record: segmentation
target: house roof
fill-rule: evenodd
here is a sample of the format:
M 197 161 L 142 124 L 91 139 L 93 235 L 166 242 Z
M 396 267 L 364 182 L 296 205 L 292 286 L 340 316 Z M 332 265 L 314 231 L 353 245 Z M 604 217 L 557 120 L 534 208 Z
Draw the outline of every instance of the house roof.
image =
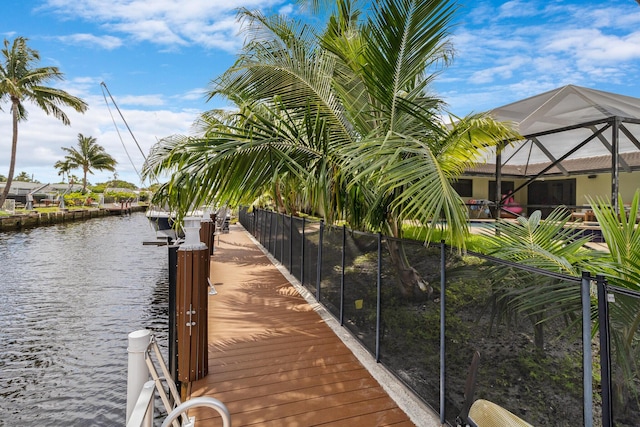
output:
M 46 184 L 21 181 L 17 181 L 13 180 L 9 194 L 14 195 L 24 195 L 33 192 L 37 194 L 44 194 L 62 192 L 69 189 L 69 184 L 63 183 Z M 82 184 L 72 184 L 71 189 L 76 192 L 82 188 Z M 6 182 L 0 182 L 0 190 L 4 189 Z
M 503 149 L 502 154 L 503 172 L 507 174 L 531 176 L 536 167 L 539 171 L 561 159 L 559 164 L 544 174 L 567 174 L 599 170 L 608 163 L 607 171 L 611 169 L 612 153 L 616 147 L 621 159 L 620 164 L 621 170 L 630 171 L 640 169 L 634 162 L 634 153 L 640 152 L 640 99 L 626 96 L 572 85 L 568 85 L 544 93 L 491 110 L 489 114 L 497 120 L 513 123 L 525 139 Z M 495 151 L 489 151 L 485 159 L 487 164 L 468 172 L 485 173 L 487 168 L 491 168 L 495 174 Z M 598 158 L 596 167 L 594 158 Z

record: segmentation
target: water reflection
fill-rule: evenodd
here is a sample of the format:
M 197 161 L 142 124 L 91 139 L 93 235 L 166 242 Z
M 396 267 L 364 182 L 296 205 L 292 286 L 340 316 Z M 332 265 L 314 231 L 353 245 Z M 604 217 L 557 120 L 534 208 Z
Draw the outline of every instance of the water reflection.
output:
M 76 425 L 109 426 L 124 424 L 126 401 L 127 334 L 135 330 L 145 328 L 153 330 L 162 346 L 166 345 L 168 283 L 167 248 L 141 245 L 144 240 L 155 240 L 155 234 L 142 213 L 124 217 L 110 217 L 0 234 L 0 331 L 0 423 L 46 426 Z

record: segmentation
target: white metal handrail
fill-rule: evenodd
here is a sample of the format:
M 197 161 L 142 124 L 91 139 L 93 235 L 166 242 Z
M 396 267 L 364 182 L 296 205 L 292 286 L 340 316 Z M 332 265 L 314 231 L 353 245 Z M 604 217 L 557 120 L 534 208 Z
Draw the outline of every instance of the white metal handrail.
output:
M 181 404 L 180 395 L 163 358 L 154 336 L 152 336 L 145 355 L 145 361 L 151 376 L 154 382 L 164 406 L 167 412 L 171 412 L 174 407 L 171 403 L 162 383 L 162 379 L 166 382 L 170 393 L 176 406 Z M 163 376 L 164 377 L 160 377 L 151 357 L 151 350 L 153 350 L 160 366 Z M 189 424 L 189 420 L 185 413 L 183 419 L 183 424 Z
M 132 427 L 151 426 L 152 424 L 153 403 L 155 388 L 155 381 L 152 380 L 145 383 L 139 395 L 127 424 L 126 427 Z
M 131 412 L 126 423 L 126 427 L 151 427 L 153 423 L 154 401 L 156 389 L 168 414 L 162 426 L 167 427 L 173 424 L 174 427 L 186 426 L 193 427 L 195 421 L 187 416 L 186 411 L 191 408 L 201 406 L 216 409 L 222 417 L 224 427 L 231 427 L 229 411 L 221 401 L 211 397 L 194 398 L 186 402 L 182 403 L 175 383 L 171 377 L 154 336 L 150 335 L 144 354 L 144 363 L 148 369 L 148 374 L 153 378 L 136 389 L 140 391 L 132 409 L 128 401 L 128 408 Z M 161 371 L 164 376 L 160 377 L 152 358 L 152 349 L 160 367 Z M 163 382 L 165 381 L 173 400 L 172 404 Z M 176 420 L 182 415 L 182 424 Z M 138 354 L 142 353 L 140 348 Z
M 206 407 L 214 409 L 221 415 L 223 427 L 231 427 L 231 418 L 230 413 L 225 405 L 217 399 L 210 397 L 197 397 L 182 403 L 172 410 L 164 420 L 162 427 L 168 427 L 181 416 L 183 417 L 183 426 L 193 426 L 192 420 L 185 416 L 187 410 L 197 407 Z M 156 388 L 156 382 L 150 379 L 143 387 L 137 401 L 126 427 L 131 427 L 152 426 L 152 420 L 154 392 Z
M 171 412 L 168 415 L 161 427 L 168 427 L 171 423 L 188 410 L 195 407 L 208 407 L 216 410 L 222 416 L 223 427 L 231 427 L 231 419 L 230 414 L 226 406 L 220 400 L 210 397 L 198 397 L 182 403 Z

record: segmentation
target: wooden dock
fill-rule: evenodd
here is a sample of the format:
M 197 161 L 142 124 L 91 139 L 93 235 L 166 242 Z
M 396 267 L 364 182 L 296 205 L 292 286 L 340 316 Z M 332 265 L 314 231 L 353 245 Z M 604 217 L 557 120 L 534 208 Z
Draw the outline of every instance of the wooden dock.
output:
M 392 381 L 384 380 L 385 388 L 378 381 L 353 352 L 323 319 L 317 307 L 310 304 L 257 246 L 239 225 L 233 225 L 230 233 L 221 235 L 211 262 L 211 281 L 219 294 L 209 297 L 209 339 L 208 376 L 190 384 L 189 397 L 211 396 L 221 400 L 230 410 L 233 426 L 394 426 L 440 426 L 437 417 L 419 404 L 409 399 L 409 411 L 401 409 L 388 393 Z M 197 427 L 222 425 L 217 412 L 205 408 L 195 408 L 188 415 L 196 417 Z M 419 415 L 408 416 L 415 409 Z
M 146 210 L 146 206 L 134 203 L 128 202 L 122 203 L 108 203 L 101 206 L 101 209 L 106 210 L 109 214 L 114 215 L 127 215 L 133 212 L 138 212 Z

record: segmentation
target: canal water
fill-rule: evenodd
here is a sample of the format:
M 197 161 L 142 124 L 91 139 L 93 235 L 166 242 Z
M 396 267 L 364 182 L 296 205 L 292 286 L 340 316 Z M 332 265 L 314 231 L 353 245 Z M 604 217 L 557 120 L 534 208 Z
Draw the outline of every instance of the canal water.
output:
M 143 246 L 143 242 L 156 240 L 154 231 L 143 213 L 135 213 L 129 216 L 113 216 L 12 232 L 0 232 L 0 425 L 47 426 L 113 426 L 125 424 L 127 375 L 127 337 L 130 332 L 141 329 L 149 329 L 156 335 L 166 358 L 168 303 L 168 256 L 166 247 Z

